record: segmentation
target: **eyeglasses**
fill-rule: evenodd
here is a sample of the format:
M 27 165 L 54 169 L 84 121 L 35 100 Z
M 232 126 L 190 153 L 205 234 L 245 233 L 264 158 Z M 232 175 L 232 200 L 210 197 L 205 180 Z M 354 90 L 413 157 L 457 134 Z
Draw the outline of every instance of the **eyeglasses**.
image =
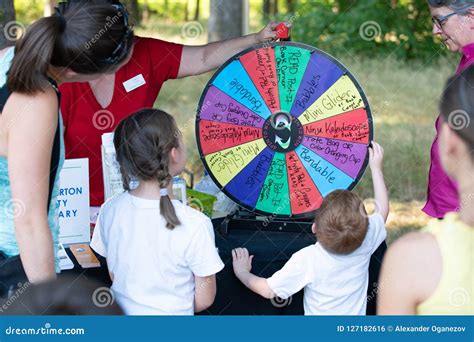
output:
M 441 17 L 437 17 L 433 16 L 432 19 L 433 24 L 439 29 L 442 29 L 444 24 L 450 17 L 459 14 L 465 14 L 469 11 L 467 10 L 464 10 L 460 11 L 456 11 L 449 14 Z

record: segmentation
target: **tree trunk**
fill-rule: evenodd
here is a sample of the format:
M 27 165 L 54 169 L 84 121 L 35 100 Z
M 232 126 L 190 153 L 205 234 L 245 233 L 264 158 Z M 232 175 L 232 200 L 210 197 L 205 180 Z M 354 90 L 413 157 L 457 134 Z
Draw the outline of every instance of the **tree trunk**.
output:
M 200 0 L 196 0 L 196 5 L 194 17 L 194 21 L 198 21 L 199 20 L 200 8 Z
M 142 13 L 141 20 L 143 23 L 147 23 L 149 20 L 150 13 L 149 9 L 148 0 L 144 0 L 143 8 Z
M 210 42 L 242 36 L 243 32 L 243 18 L 244 0 L 225 1 L 217 0 L 210 0 L 210 15 L 208 23 L 209 35 L 208 37 Z
M 265 21 L 267 21 L 270 15 L 270 0 L 263 0 L 263 14 Z
M 279 11 L 278 0 L 274 0 L 273 5 L 273 10 L 272 14 L 275 16 L 279 14 Z
M 141 21 L 140 10 L 138 2 L 138 0 L 127 0 L 126 3 L 132 18 L 133 18 L 134 23 L 137 25 L 139 25 Z
M 188 11 L 189 0 L 186 0 L 184 7 L 185 5 L 185 12 L 184 10 L 185 15 L 184 20 L 187 22 L 189 20 L 189 16 Z
M 336 1 L 339 3 L 339 13 L 343 13 L 347 11 L 352 7 L 355 2 L 355 0 L 340 0 Z
M 19 31 L 14 28 L 16 25 L 11 23 L 14 23 L 16 18 L 15 15 L 15 10 L 13 0 L 0 0 L 0 49 L 4 48 L 8 46 L 14 45 L 16 37 L 16 33 Z
M 287 10 L 288 13 L 294 13 L 295 11 L 295 4 L 296 0 L 286 0 Z

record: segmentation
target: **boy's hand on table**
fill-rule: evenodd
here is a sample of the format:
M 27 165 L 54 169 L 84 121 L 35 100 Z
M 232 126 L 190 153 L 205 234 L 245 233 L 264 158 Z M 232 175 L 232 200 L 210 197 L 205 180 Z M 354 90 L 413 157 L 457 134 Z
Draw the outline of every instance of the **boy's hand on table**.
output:
M 233 266 L 234 272 L 237 278 L 247 287 L 254 292 L 268 299 L 275 297 L 275 295 L 272 290 L 269 286 L 265 278 L 259 277 L 250 273 L 252 267 L 252 263 L 253 255 L 249 255 L 248 249 L 244 248 L 237 248 L 232 250 Z
M 253 255 L 249 255 L 248 249 L 244 248 L 237 248 L 232 250 L 233 266 L 234 272 L 236 275 L 247 272 L 250 272 L 252 267 L 252 263 Z

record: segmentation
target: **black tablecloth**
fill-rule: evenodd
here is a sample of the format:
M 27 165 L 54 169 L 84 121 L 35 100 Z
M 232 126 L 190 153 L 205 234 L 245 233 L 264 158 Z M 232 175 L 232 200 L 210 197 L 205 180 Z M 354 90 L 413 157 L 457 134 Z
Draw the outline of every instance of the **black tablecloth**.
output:
M 303 290 L 285 301 L 264 299 L 247 289 L 233 274 L 231 250 L 237 247 L 245 247 L 254 255 L 252 272 L 263 277 L 269 277 L 283 266 L 293 253 L 315 242 L 314 236 L 305 232 L 298 233 L 292 232 L 280 232 L 256 230 L 243 230 L 233 229 L 225 234 L 219 233 L 220 220 L 213 221 L 216 231 L 216 243 L 221 257 L 225 264 L 225 268 L 217 274 L 217 294 L 214 304 L 207 310 L 200 314 L 219 315 L 303 315 Z M 375 314 L 376 303 L 377 285 L 382 259 L 386 249 L 385 241 L 377 250 L 372 257 L 369 269 L 369 281 L 367 315 Z M 101 268 L 82 269 L 77 263 L 69 249 L 65 249 L 75 264 L 75 269 L 61 272 L 66 275 L 77 274 L 89 279 L 93 279 L 102 283 L 107 286 L 111 286 L 105 259 L 98 256 L 101 263 Z

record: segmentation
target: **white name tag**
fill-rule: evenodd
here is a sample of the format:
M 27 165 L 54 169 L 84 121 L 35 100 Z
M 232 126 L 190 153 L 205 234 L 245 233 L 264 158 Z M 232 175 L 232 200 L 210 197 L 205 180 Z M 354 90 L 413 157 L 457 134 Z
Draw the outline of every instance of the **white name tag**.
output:
M 144 78 L 142 74 L 140 74 L 122 83 L 126 91 L 129 92 L 145 84 L 146 83 Z

